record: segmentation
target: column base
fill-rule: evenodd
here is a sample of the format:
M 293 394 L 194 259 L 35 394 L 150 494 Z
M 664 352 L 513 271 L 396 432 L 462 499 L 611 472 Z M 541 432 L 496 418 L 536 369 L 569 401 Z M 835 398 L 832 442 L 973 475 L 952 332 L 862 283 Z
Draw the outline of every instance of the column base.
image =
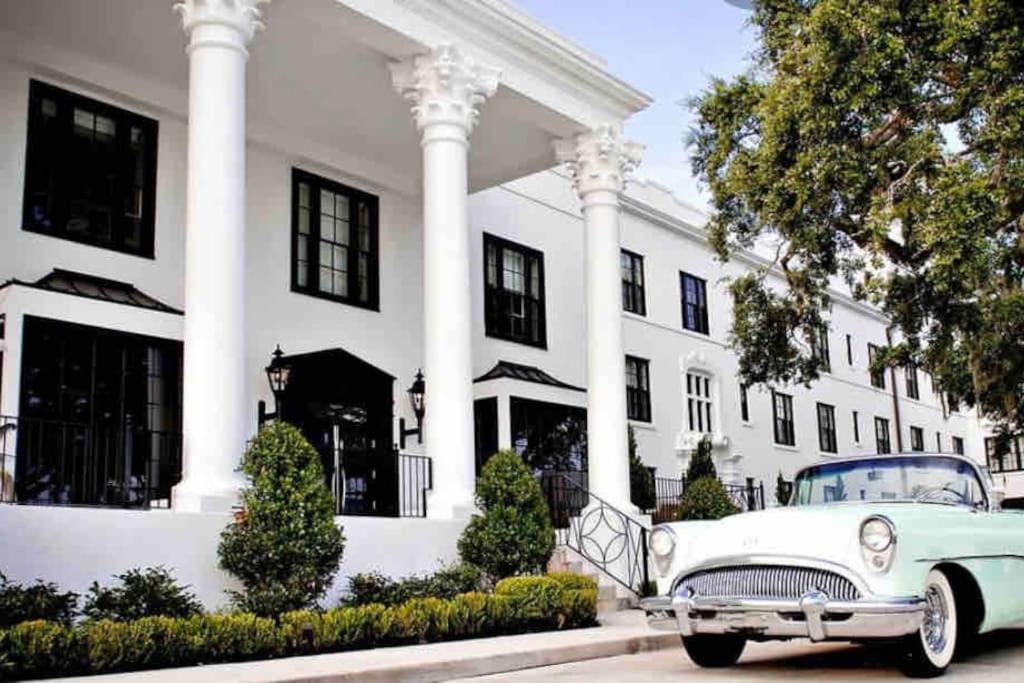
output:
M 184 480 L 172 489 L 172 508 L 175 512 L 194 513 L 228 513 L 240 506 L 240 491 L 244 482 L 224 482 L 212 485 L 192 486 Z

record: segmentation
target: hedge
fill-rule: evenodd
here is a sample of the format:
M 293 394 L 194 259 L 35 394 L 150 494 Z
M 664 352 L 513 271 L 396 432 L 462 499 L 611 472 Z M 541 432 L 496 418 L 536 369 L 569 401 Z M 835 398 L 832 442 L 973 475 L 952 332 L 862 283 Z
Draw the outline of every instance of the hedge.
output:
M 374 604 L 317 611 L 298 611 L 282 614 L 277 621 L 245 613 L 205 614 L 187 618 L 147 617 L 130 622 L 92 621 L 73 626 L 45 621 L 27 621 L 0 632 L 0 678 L 31 678 L 95 674 L 280 657 L 588 626 L 596 623 L 597 590 L 595 584 L 558 576 L 554 577 L 516 577 L 499 582 L 494 593 L 463 593 L 451 599 L 416 598 L 394 607 Z

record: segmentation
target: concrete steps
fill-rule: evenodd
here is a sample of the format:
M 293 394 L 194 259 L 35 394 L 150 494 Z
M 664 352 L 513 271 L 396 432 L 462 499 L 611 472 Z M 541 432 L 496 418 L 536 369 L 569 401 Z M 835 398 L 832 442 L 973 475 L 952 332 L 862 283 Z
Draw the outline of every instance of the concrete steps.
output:
M 561 571 L 590 577 L 596 579 L 598 586 L 598 614 L 604 614 L 631 609 L 638 606 L 639 601 L 636 595 L 599 569 L 592 563 L 574 550 L 565 545 L 557 546 L 548 565 L 548 571 Z

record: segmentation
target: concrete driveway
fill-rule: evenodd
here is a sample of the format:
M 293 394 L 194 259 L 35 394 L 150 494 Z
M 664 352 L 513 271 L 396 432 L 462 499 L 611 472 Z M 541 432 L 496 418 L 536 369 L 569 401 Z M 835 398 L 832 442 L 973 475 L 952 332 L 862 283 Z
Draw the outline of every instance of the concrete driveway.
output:
M 761 681 L 770 680 L 839 682 L 844 681 L 906 680 L 893 663 L 892 654 L 881 648 L 834 644 L 812 645 L 807 640 L 787 643 L 749 644 L 739 664 L 734 668 L 715 670 L 700 669 L 690 662 L 681 648 L 601 659 L 464 680 L 482 681 L 548 681 L 585 683 L 666 680 L 677 680 L 693 683 L 705 681 Z M 975 681 L 989 683 L 1018 683 L 1024 679 L 1024 629 L 1001 632 L 984 637 L 976 654 L 953 665 L 943 681 Z

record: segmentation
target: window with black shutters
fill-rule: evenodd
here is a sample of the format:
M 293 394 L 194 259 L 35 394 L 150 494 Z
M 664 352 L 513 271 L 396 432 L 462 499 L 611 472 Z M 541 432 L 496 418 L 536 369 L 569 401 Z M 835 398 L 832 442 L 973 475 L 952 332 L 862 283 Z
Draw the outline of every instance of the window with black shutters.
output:
M 687 405 L 688 425 L 689 430 L 702 433 L 712 433 L 712 419 L 713 407 L 710 376 L 697 372 L 687 372 L 686 377 Z
M 622 302 L 623 310 L 639 315 L 646 315 L 643 261 L 643 257 L 626 250 L 621 250 L 620 259 L 622 286 Z
M 819 447 L 822 452 L 831 453 L 837 453 L 837 447 L 836 429 L 835 418 L 835 406 L 819 403 L 817 405 L 817 411 L 819 438 Z
M 25 230 L 149 258 L 154 256 L 154 227 L 157 141 L 158 125 L 156 121 L 102 102 L 33 80 L 29 88 L 29 110 L 22 226 Z
M 709 328 L 706 281 L 681 271 L 680 276 L 680 284 L 682 308 L 682 321 L 684 329 L 704 334 L 709 334 Z
M 953 453 L 960 455 L 964 455 L 964 441 L 962 437 L 952 436 L 951 439 Z
M 884 368 L 874 370 L 874 361 L 879 352 L 879 347 L 868 343 L 869 368 L 871 385 L 876 388 L 885 389 L 886 387 Z
M 795 446 L 795 429 L 792 396 L 772 391 L 774 426 L 774 439 L 776 444 L 790 446 Z
M 891 453 L 891 446 L 889 428 L 889 420 L 881 417 L 875 417 L 876 445 L 877 453 L 882 454 L 886 454 Z
M 627 419 L 643 422 L 651 422 L 651 404 L 649 370 L 649 364 L 647 360 L 631 356 L 625 357 L 627 405 Z
M 825 326 L 821 326 L 811 340 L 811 348 L 812 356 L 818 363 L 820 368 L 826 372 L 831 372 L 830 347 L 829 343 L 828 328 Z
M 911 365 L 905 368 L 906 378 L 906 393 L 909 398 L 914 399 L 919 399 L 919 386 L 917 368 Z
M 485 326 L 487 336 L 530 345 L 546 348 L 545 302 L 543 266 L 543 254 L 539 251 L 484 233 L 485 301 Z
M 910 434 L 911 450 L 917 452 L 924 452 L 924 433 L 922 428 L 914 426 L 909 426 Z
M 378 197 L 298 169 L 293 169 L 292 206 L 292 291 L 374 310 L 379 310 L 378 281 L 379 266 Z

